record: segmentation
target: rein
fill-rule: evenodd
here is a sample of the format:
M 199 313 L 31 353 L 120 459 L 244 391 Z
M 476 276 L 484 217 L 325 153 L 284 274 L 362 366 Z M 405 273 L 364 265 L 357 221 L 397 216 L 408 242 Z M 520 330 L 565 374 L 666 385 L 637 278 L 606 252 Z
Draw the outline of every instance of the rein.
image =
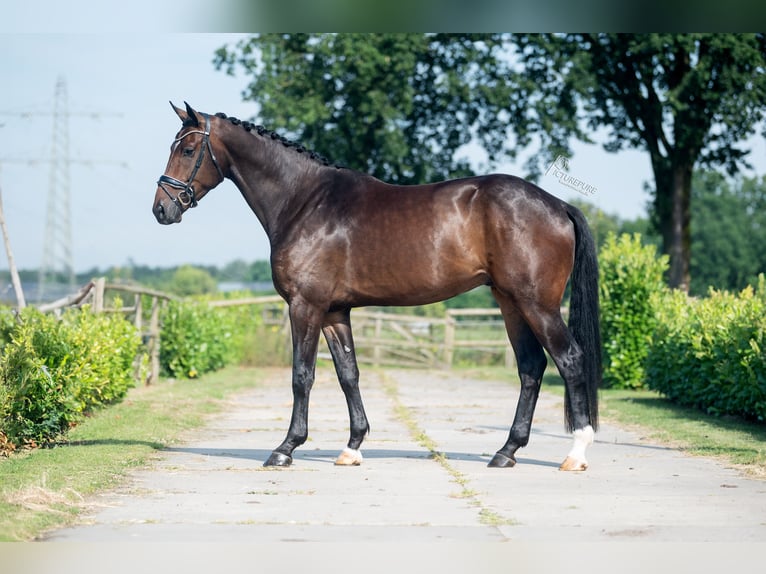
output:
M 222 171 L 215 157 L 210 141 L 210 117 L 206 114 L 202 114 L 205 118 L 205 127 L 204 131 L 196 130 L 190 131 L 177 138 L 174 143 L 178 143 L 190 134 L 203 134 L 203 141 L 199 151 L 195 165 L 187 181 L 183 182 L 170 176 L 163 174 L 159 179 L 157 183 L 158 185 L 170 199 L 174 203 L 183 211 L 184 208 L 192 208 L 197 206 L 197 202 L 193 185 L 194 179 L 204 160 L 205 149 L 208 149 L 210 157 L 222 181 L 224 178 Z M 174 197 L 165 186 L 165 184 L 175 189 L 181 190 Z

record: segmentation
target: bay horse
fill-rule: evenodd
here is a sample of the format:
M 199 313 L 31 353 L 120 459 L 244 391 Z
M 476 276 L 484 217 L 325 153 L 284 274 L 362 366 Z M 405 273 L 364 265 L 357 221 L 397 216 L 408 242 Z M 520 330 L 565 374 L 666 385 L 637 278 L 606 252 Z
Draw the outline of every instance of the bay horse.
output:
M 359 375 L 350 320 L 351 308 L 372 305 L 421 305 L 447 299 L 481 285 L 488 285 L 501 311 L 508 336 L 516 355 L 521 388 L 516 411 L 507 441 L 488 463 L 490 467 L 514 467 L 516 450 L 527 445 L 548 351 L 565 382 L 565 426 L 575 439 L 561 470 L 586 470 L 585 452 L 598 426 L 597 390 L 601 379 L 597 259 L 593 238 L 581 211 L 521 178 L 498 174 L 409 186 L 387 184 L 365 173 L 339 167 L 270 130 L 221 114 L 211 115 L 171 105 L 183 124 L 173 141 L 165 173 L 159 179 L 152 210 L 159 224 L 179 223 L 183 215 L 226 177 L 233 181 L 264 228 L 270 242 L 273 285 L 288 304 L 293 348 L 292 383 L 293 398 L 292 415 L 286 437 L 264 462 L 264 466 L 290 466 L 294 450 L 307 440 L 309 395 L 313 385 L 320 331 L 326 338 L 350 416 L 350 438 L 335 464 L 356 466 L 362 462 L 360 447 L 369 429 L 359 387 Z M 571 274 L 570 319 L 567 327 L 560 313 L 560 305 Z

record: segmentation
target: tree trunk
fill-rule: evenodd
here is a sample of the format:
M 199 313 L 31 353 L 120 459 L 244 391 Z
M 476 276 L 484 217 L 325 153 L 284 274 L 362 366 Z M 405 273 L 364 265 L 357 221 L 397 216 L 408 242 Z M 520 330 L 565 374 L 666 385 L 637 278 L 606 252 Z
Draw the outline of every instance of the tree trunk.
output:
M 656 224 L 663 241 L 663 252 L 669 256 L 668 283 L 670 287 L 680 289 L 688 293 L 690 283 L 691 234 L 690 224 L 691 186 L 693 167 L 692 162 L 680 162 L 665 166 L 654 165 L 656 188 L 655 206 Z

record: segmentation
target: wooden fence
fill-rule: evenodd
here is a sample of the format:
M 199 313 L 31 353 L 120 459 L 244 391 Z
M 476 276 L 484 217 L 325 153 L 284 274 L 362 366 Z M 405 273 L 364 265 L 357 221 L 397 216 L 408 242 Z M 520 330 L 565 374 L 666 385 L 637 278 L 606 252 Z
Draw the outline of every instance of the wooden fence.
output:
M 159 353 L 160 349 L 160 310 L 168 300 L 175 299 L 172 295 L 142 287 L 108 283 L 103 277 L 91 281 L 74 294 L 56 301 L 38 306 L 41 311 L 59 314 L 65 307 L 79 307 L 90 303 L 92 313 L 122 313 L 132 320 L 141 336 L 149 358 L 148 373 L 143 383 L 152 384 L 158 380 L 160 369 Z M 132 306 L 123 300 L 120 307 L 109 306 L 118 299 L 107 297 L 107 291 L 117 292 L 127 299 L 132 299 Z M 138 378 L 141 369 L 140 356 L 136 363 L 136 377 Z
M 444 318 L 387 312 L 379 309 L 356 309 L 352 311 L 352 322 L 358 362 L 377 366 L 443 368 L 453 366 L 468 354 L 500 357 L 506 365 L 513 366 L 514 356 L 507 338 L 499 309 L 449 309 Z M 240 305 L 260 305 L 264 323 L 283 327 L 279 331 L 285 339 L 284 346 L 290 348 L 290 335 L 286 303 L 278 296 L 214 301 L 209 304 L 216 307 L 224 307 Z M 322 339 L 319 354 L 320 358 L 331 359 L 329 350 Z
M 507 366 L 512 367 L 514 363 L 514 354 L 508 341 L 499 309 L 449 309 L 444 318 L 438 318 L 388 312 L 381 310 L 365 308 L 352 310 L 352 322 L 357 358 L 360 363 L 384 366 L 435 368 L 448 368 L 461 361 L 461 355 L 486 355 L 488 360 L 499 356 Z M 291 347 L 287 308 L 280 296 L 211 301 L 210 306 L 225 307 L 243 305 L 260 305 L 264 323 L 283 326 L 279 332 L 284 336 L 286 349 Z M 322 339 L 319 356 L 324 359 L 332 359 L 326 344 Z
M 444 317 L 431 317 L 409 314 L 392 313 L 381 309 L 354 309 L 352 317 L 357 358 L 360 363 L 381 366 L 432 368 L 449 368 L 460 363 L 503 363 L 510 368 L 514 366 L 514 353 L 508 341 L 500 311 L 495 308 L 469 309 L 448 309 Z M 93 312 L 120 312 L 131 318 L 142 336 L 150 358 L 149 373 L 145 382 L 150 385 L 159 377 L 160 309 L 174 296 L 146 288 L 107 283 L 103 278 L 93 280 L 72 296 L 38 307 L 45 312 L 59 312 L 62 308 L 90 303 Z M 276 330 L 284 340 L 285 349 L 291 348 L 287 307 L 280 296 L 270 296 L 210 301 L 212 307 L 247 306 L 258 306 L 264 323 L 282 327 Z M 132 304 L 110 307 L 106 292 L 113 291 L 132 298 Z M 319 354 L 320 358 L 331 359 L 327 345 L 322 341 Z
M 470 355 L 473 362 L 480 354 L 490 361 L 499 357 L 507 366 L 512 366 L 514 356 L 503 326 L 502 317 L 498 309 L 449 309 L 444 317 L 428 317 L 362 309 L 353 311 L 352 317 L 358 361 L 376 366 L 390 366 L 448 368 L 465 360 Z

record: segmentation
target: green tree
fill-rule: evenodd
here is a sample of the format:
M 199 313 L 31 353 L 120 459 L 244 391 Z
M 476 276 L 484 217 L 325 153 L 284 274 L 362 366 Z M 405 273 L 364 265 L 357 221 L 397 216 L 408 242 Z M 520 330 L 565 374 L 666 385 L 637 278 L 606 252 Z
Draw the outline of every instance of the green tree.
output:
M 490 167 L 540 138 L 543 153 L 535 154 L 527 167 L 532 178 L 559 153 L 571 154 L 569 143 L 573 137 L 591 143 L 590 133 L 602 127 L 608 131 L 607 151 L 636 148 L 648 151 L 654 174 L 653 221 L 670 261 L 669 284 L 688 290 L 691 241 L 690 228 L 691 180 L 695 166 L 722 166 L 731 172 L 746 164 L 747 153 L 738 143 L 754 133 L 766 110 L 766 34 L 742 34 L 290 34 L 257 36 L 216 52 L 215 66 L 230 73 L 241 68 L 252 78 L 243 96 L 259 104 L 261 119 L 341 163 L 393 182 L 414 183 L 472 173 L 467 158 L 455 156 L 463 145 L 475 140 L 486 150 Z
M 249 279 L 253 281 L 272 281 L 270 261 L 265 260 L 257 260 L 250 265 Z
M 415 183 L 471 174 L 468 158 L 455 156 L 460 147 L 472 141 L 479 141 L 494 162 L 507 139 L 507 113 L 503 111 L 509 98 L 505 66 L 501 64 L 505 38 L 495 35 L 459 34 L 265 34 L 251 37 L 232 48 L 224 47 L 217 51 L 215 61 L 217 67 L 231 73 L 241 67 L 251 79 L 242 96 L 259 104 L 259 120 L 329 157 L 336 162 L 392 182 Z
M 662 238 L 664 252 L 670 256 L 669 284 L 688 290 L 690 281 L 691 233 L 691 196 L 692 174 L 695 166 L 723 166 L 732 173 L 745 164 L 747 152 L 737 144 L 753 134 L 766 109 L 766 35 L 760 34 L 528 34 L 515 36 L 516 53 L 522 66 L 519 96 L 527 102 L 527 108 L 515 122 L 518 133 L 534 132 L 541 137 L 549 162 L 554 153 L 568 152 L 568 141 L 572 136 L 590 142 L 589 131 L 602 127 L 607 127 L 609 138 L 604 148 L 613 152 L 626 147 L 646 150 L 650 156 L 655 182 L 653 209 L 655 225 Z
M 171 292 L 180 296 L 199 295 L 217 292 L 217 282 L 209 271 L 189 265 L 184 265 L 176 269 L 166 288 Z
M 585 200 L 579 199 L 575 199 L 570 202 L 583 212 L 587 219 L 592 232 L 596 241 L 597 247 L 600 247 L 604 242 L 609 234 L 618 234 L 621 228 L 621 221 L 618 215 L 607 213 L 593 204 Z
M 733 182 L 716 172 L 707 171 L 694 174 L 692 194 L 692 215 L 694 223 L 692 227 L 691 294 L 706 295 L 710 287 L 738 292 L 750 284 L 755 284 L 758 274 L 766 269 L 766 258 L 763 254 L 763 247 L 766 236 L 766 180 L 749 179 Z
M 217 274 L 218 278 L 226 281 L 247 282 L 250 278 L 250 264 L 241 259 L 236 259 L 225 265 Z

